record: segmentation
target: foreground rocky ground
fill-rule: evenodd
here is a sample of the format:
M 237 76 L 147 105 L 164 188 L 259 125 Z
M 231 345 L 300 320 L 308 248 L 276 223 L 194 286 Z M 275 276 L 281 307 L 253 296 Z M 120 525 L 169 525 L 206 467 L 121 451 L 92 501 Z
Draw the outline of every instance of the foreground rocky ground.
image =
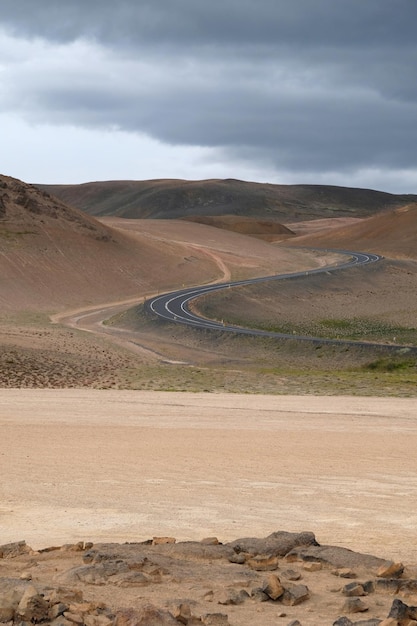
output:
M 338 626 L 410 626 L 417 623 L 417 566 L 408 566 L 339 547 L 319 545 L 313 532 L 293 533 L 278 531 L 263 539 L 243 538 L 223 544 L 215 536 L 196 542 L 177 542 L 171 537 L 156 537 L 140 543 L 108 544 L 77 543 L 34 551 L 23 541 L 0 546 L 0 621 L 9 624 L 52 624 L 56 626 L 173 626 L 177 625 L 236 626 L 262 625 L 309 626 L 329 625 Z

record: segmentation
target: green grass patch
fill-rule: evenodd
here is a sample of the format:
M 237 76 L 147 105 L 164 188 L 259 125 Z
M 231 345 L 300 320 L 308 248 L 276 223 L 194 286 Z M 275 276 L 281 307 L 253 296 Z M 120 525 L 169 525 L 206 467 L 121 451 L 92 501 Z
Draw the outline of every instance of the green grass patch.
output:
M 12 231 L 4 228 L 0 228 L 0 237 L 7 240 L 13 240 L 19 237 L 30 234 L 37 234 L 33 231 L 26 230 L 20 231 Z
M 229 316 L 222 319 L 225 323 L 239 326 L 259 329 L 289 335 L 358 341 L 403 345 L 417 346 L 417 328 L 396 325 L 373 318 L 359 318 L 325 319 L 308 321 L 301 323 L 295 323 L 285 320 L 277 322 L 270 320 L 250 320 L 239 317 Z
M 395 359 L 386 357 L 377 359 L 365 365 L 363 369 L 376 372 L 391 372 L 408 370 L 417 373 L 417 364 L 415 360 L 411 359 Z

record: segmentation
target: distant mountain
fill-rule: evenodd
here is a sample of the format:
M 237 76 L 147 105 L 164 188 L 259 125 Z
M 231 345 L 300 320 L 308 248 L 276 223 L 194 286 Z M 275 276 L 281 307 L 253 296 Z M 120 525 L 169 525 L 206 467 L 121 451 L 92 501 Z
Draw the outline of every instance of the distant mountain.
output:
M 334 217 L 368 217 L 382 210 L 393 209 L 417 200 L 417 195 L 396 195 L 372 190 L 320 185 L 279 185 L 248 182 L 231 179 L 198 181 L 168 180 L 94 182 L 77 185 L 37 185 L 42 189 L 67 203 L 95 216 L 117 216 L 127 218 L 162 218 L 166 219 L 208 216 L 220 216 L 229 215 L 262 218 L 274 221 L 283 222 Z

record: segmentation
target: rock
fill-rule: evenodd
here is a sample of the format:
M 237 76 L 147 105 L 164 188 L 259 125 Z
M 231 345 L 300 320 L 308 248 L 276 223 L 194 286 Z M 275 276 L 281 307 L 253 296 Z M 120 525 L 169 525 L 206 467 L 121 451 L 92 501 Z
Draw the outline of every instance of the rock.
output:
M 274 600 L 278 600 L 283 595 L 285 590 L 281 583 L 280 579 L 276 575 L 272 574 L 268 576 L 268 577 L 262 586 L 262 590 L 270 599 Z
M 199 560 L 208 561 L 224 559 L 229 559 L 234 552 L 231 547 L 220 543 L 217 545 L 205 544 L 198 542 L 188 541 L 190 542 L 181 542 L 173 544 L 168 543 L 158 545 L 158 554 L 163 554 L 175 559 L 182 558 L 189 560 Z
M 371 555 L 354 552 L 348 549 L 336 546 L 322 546 L 313 545 L 309 546 L 296 547 L 287 554 L 286 559 L 290 562 L 294 560 L 313 561 L 318 561 L 329 564 L 336 568 L 342 568 L 357 569 L 359 566 L 367 569 L 377 569 L 386 562 L 385 560 Z
M 0 558 L 12 558 L 32 552 L 31 548 L 28 546 L 24 540 L 15 542 L 0 545 Z
M 282 531 L 277 531 L 263 539 L 255 538 L 246 538 L 238 539 L 225 545 L 233 548 L 236 553 L 245 552 L 255 555 L 259 554 L 263 555 L 268 554 L 272 556 L 284 556 L 298 546 L 318 546 L 314 533 L 310 532 L 293 533 Z
M 415 579 L 412 579 L 408 580 L 399 580 L 400 590 L 402 592 L 414 594 L 417 594 L 417 580 Z M 383 579 L 381 579 L 381 583 Z
M 49 610 L 48 615 L 49 620 L 53 620 L 62 615 L 67 611 L 69 607 L 64 603 L 59 602 L 61 603 L 54 604 Z
M 88 614 L 83 617 L 85 626 L 112 626 L 114 621 L 112 618 L 106 615 L 102 614 L 94 615 L 96 614 L 88 615 Z
M 234 589 L 229 589 L 221 592 L 218 597 L 217 602 L 222 605 L 236 605 L 241 604 L 250 596 L 246 591 L 242 589 L 243 590 L 238 591 Z
M 244 553 L 234 553 L 228 557 L 229 562 L 237 564 L 242 564 L 246 563 L 247 555 Z
M 43 548 L 38 551 L 39 553 L 40 554 L 47 553 L 55 551 L 63 550 L 65 548 L 62 546 L 48 546 L 50 547 Z
M 289 622 L 287 626 L 302 626 L 300 622 L 298 621 L 300 620 L 291 620 L 293 621 Z
M 393 601 L 388 617 L 390 618 L 394 618 L 400 621 L 406 619 L 413 620 L 417 620 L 417 607 L 409 606 L 396 597 Z
M 29 585 L 25 591 L 17 607 L 16 613 L 22 620 L 30 622 L 39 622 L 47 619 L 49 608 L 49 604 L 33 585 Z
M 307 571 L 312 572 L 318 571 L 322 569 L 322 562 L 312 561 L 311 562 L 307 562 L 303 563 L 303 569 Z
M 379 626 L 398 626 L 398 620 L 397 620 L 393 618 L 386 618 L 379 623 Z
M 403 574 L 404 570 L 404 565 L 401 563 L 396 563 L 389 561 L 379 567 L 377 572 L 377 576 L 381 578 L 399 578 Z
M 167 611 L 163 611 L 150 604 L 149 604 L 138 610 L 129 609 L 118 612 L 115 617 L 115 626 L 178 626 L 177 620 Z
M 202 544 L 209 545 L 219 545 L 220 543 L 217 537 L 206 537 L 208 538 L 203 538 L 201 541 Z
M 276 556 L 272 556 L 268 555 L 264 556 L 259 555 L 246 561 L 247 565 L 252 569 L 256 571 L 275 571 L 278 567 L 278 559 Z
M 77 589 L 70 589 L 62 587 L 58 587 L 49 591 L 48 598 L 49 604 L 52 606 L 56 604 L 64 603 L 68 606 L 72 603 L 79 603 L 83 601 L 83 596 L 81 591 Z
M 373 593 L 375 590 L 375 581 L 371 580 L 361 583 L 362 586 L 366 594 Z
M 379 579 L 376 579 L 374 583 L 375 587 L 375 591 L 382 593 L 393 594 L 398 593 L 400 586 L 400 581 L 397 579 L 388 579 L 383 578 Z
M 229 626 L 228 616 L 226 614 L 218 613 L 212 613 L 201 616 L 201 620 L 204 626 Z
M 342 568 L 334 570 L 331 573 L 336 576 L 343 578 L 352 579 L 356 579 L 357 575 L 354 571 L 349 568 Z
M 84 553 L 82 559 L 85 564 L 90 564 L 94 562 L 97 558 L 98 553 L 97 552 L 96 550 L 89 550 L 85 552 Z
M 359 596 L 363 596 L 367 595 L 362 585 L 358 583 L 354 582 L 356 583 L 350 583 L 344 586 L 342 590 L 343 595 L 350 597 Z
M 138 586 L 142 586 L 150 582 L 148 578 L 139 572 L 130 569 L 128 565 L 125 561 L 119 559 L 117 560 L 107 560 L 91 565 L 82 566 L 70 569 L 60 580 L 66 583 L 74 583 L 81 582 L 92 585 L 101 585 L 111 583 L 123 586 L 123 583 L 134 585 Z
M 187 625 L 192 616 L 191 611 L 191 607 L 189 603 L 185 602 L 177 601 L 179 602 L 171 603 L 168 608 L 170 612 L 177 621 L 183 624 Z
M 172 544 L 176 544 L 176 539 L 172 537 L 153 537 L 152 541 L 152 545 Z
M 60 616 L 50 622 L 50 626 L 73 626 L 73 624 L 67 620 L 62 616 Z
M 2 623 L 11 621 L 13 619 L 20 601 L 24 593 L 24 589 L 20 589 L 14 588 L 4 589 L 2 585 L 2 589 L 0 591 L 0 621 Z
M 75 613 L 70 611 L 66 611 L 63 615 L 67 621 L 68 620 L 72 624 L 77 624 L 81 626 L 84 623 L 84 619 L 82 615 L 78 613 Z
M 339 618 L 333 623 L 333 625 L 331 626 L 354 626 L 353 622 L 348 618 L 344 616 Z
M 356 597 L 349 597 L 345 602 L 342 609 L 348 613 L 353 613 L 364 612 L 370 609 L 360 598 Z
M 281 601 L 284 605 L 291 606 L 297 605 L 309 599 L 310 596 L 308 587 L 305 585 L 296 585 L 289 588 L 286 588 L 282 597 L 281 596 Z
M 287 580 L 294 581 L 300 580 L 302 578 L 301 573 L 295 570 L 291 569 L 286 569 L 281 572 L 281 576 L 287 579 Z
M 251 590 L 251 594 L 250 595 L 253 600 L 257 602 L 265 602 L 270 600 L 271 599 L 263 590 L 263 589 L 258 587 Z

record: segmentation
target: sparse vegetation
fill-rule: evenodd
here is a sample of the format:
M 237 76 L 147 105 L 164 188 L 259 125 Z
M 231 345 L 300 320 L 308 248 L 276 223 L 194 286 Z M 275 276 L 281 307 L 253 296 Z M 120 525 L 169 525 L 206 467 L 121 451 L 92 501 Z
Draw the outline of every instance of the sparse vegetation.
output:
M 229 289 L 199 300 L 194 305 L 207 316 L 224 322 L 288 334 L 293 340 L 236 335 L 231 333 L 194 330 L 147 317 L 140 306 L 107 320 L 103 327 L 86 323 L 89 334 L 50 324 L 46 311 L 79 310 L 173 288 L 221 279 L 226 276 L 237 279 L 283 272 L 329 262 L 328 255 L 270 246 L 253 238 L 218 231 L 208 245 L 206 234 L 195 224 L 155 223 L 135 228 L 126 237 L 123 225 L 105 226 L 15 179 L 0 176 L 0 186 L 3 190 L 0 238 L 7 253 L 4 258 L 0 372 L 0 386 L 76 387 L 265 393 L 409 395 L 417 394 L 416 365 L 409 353 L 388 354 L 384 349 L 297 341 L 297 335 L 346 340 L 417 346 L 415 279 L 417 266 L 414 260 L 389 261 L 336 274 L 322 274 L 239 289 Z M 111 211 L 116 197 L 118 206 L 141 191 L 147 195 L 148 216 L 161 216 L 161 206 L 172 217 L 189 206 L 200 215 L 222 215 L 230 209 L 228 221 L 236 225 L 242 214 L 250 216 L 250 232 L 262 223 L 262 210 L 268 213 L 267 229 L 278 226 L 280 214 L 298 220 L 354 214 L 361 217 L 380 211 L 382 200 L 392 207 L 403 203 L 405 198 L 361 190 L 304 186 L 279 188 L 235 181 L 179 182 L 169 181 L 141 183 L 104 183 L 82 186 Z M 413 207 L 395 215 L 395 225 L 411 240 L 410 250 L 415 253 L 415 211 Z M 132 334 L 130 340 L 135 352 L 115 344 Z M 110 236 L 112 245 L 98 245 L 97 238 Z M 391 233 L 390 215 L 384 215 L 384 230 Z M 93 333 L 110 331 L 116 331 L 111 339 Z M 76 313 L 70 322 L 76 326 L 83 317 Z M 404 254 L 404 236 L 399 253 Z
M 278 324 L 260 322 L 259 324 L 247 323 L 244 318 L 232 319 L 222 317 L 225 322 L 242 326 L 247 326 L 273 332 L 299 336 L 316 337 L 330 339 L 340 339 L 391 344 L 417 346 L 417 329 L 391 325 L 375 319 L 354 318 L 350 319 L 329 319 L 306 322 L 302 324 L 285 321 Z
M 417 385 L 417 359 L 401 354 L 388 356 L 382 351 L 342 346 L 325 346 L 293 341 L 282 341 L 260 337 L 240 336 L 227 333 L 193 330 L 152 319 L 144 313 L 141 305 L 114 317 L 109 322 L 125 329 L 133 329 L 141 336 L 151 337 L 155 331 L 164 342 L 174 338 L 184 348 L 199 347 L 195 357 L 199 364 L 168 363 L 150 366 L 139 366 L 129 370 L 124 384 L 134 389 L 173 391 L 196 391 L 243 393 L 335 395 L 339 394 L 412 397 L 416 395 Z M 210 349 L 216 351 L 217 359 L 215 363 L 204 363 L 204 353 Z M 387 363 L 385 369 L 373 368 L 373 363 Z M 398 366 L 388 366 L 389 362 Z M 172 352 L 171 357 L 179 356 Z
M 385 357 L 372 361 L 363 368 L 371 371 L 382 372 L 394 372 L 400 370 L 407 370 L 411 373 L 416 373 L 417 369 L 417 361 L 412 359 L 403 359 L 400 357 L 396 359 Z

